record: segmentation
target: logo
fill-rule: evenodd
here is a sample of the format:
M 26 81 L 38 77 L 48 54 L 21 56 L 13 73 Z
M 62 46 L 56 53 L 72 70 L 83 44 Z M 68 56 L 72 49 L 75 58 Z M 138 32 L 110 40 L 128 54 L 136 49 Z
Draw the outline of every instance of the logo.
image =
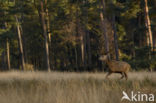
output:
M 146 101 L 153 102 L 155 98 L 154 99 L 154 94 L 145 94 L 140 92 L 134 93 L 136 92 L 131 91 L 131 95 L 129 97 L 128 95 L 124 90 L 123 92 L 123 98 L 122 96 L 121 101 L 126 100 L 134 102 L 135 102 L 139 101 L 138 102 L 142 101 Z

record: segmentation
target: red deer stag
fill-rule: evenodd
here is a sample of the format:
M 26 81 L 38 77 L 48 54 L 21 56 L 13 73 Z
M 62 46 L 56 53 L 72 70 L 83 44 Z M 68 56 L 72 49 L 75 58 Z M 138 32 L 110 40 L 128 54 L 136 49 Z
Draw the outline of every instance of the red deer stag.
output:
M 127 62 L 122 61 L 110 60 L 108 57 L 108 55 L 103 55 L 99 57 L 99 60 L 106 62 L 107 66 L 108 64 L 109 70 L 109 71 L 107 75 L 106 76 L 107 79 L 108 77 L 109 76 L 113 73 L 119 73 L 123 76 L 121 78 L 122 80 L 125 76 L 126 80 L 128 79 L 128 74 L 127 76 L 128 71 L 132 68 L 131 67 Z

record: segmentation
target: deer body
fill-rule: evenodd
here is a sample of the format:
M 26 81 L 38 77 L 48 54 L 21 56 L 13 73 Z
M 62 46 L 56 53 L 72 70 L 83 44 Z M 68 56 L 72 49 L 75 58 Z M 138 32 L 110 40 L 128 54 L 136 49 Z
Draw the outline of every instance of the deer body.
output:
M 100 57 L 99 60 L 104 61 L 106 62 L 109 68 L 109 71 L 106 77 L 109 78 L 107 77 L 113 73 L 119 73 L 123 76 L 121 78 L 122 80 L 125 76 L 126 80 L 128 79 L 128 74 L 127 76 L 128 71 L 132 68 L 131 67 L 128 63 L 123 61 L 109 60 L 107 55 L 104 55 Z
M 130 66 L 127 62 L 120 61 L 110 60 L 111 61 L 106 61 L 106 62 L 109 67 L 111 72 L 128 72 L 131 67 Z

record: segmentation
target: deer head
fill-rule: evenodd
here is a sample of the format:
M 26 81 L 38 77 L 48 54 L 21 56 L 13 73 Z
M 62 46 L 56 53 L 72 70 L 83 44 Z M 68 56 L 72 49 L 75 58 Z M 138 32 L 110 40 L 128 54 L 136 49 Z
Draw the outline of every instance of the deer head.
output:
M 101 55 L 99 58 L 99 60 L 104 61 L 108 60 L 108 55 Z
M 110 58 L 110 52 L 109 50 L 106 54 L 105 52 L 105 55 L 101 55 L 99 58 L 100 61 L 107 61 L 108 60 L 109 62 Z

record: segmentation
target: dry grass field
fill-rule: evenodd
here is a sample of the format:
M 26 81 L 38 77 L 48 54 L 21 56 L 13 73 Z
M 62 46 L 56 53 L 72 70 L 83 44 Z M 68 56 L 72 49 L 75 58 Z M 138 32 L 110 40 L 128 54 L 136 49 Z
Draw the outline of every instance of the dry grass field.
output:
M 53 72 L 49 73 L 45 72 L 19 72 L 14 71 L 10 72 L 1 72 L 0 75 L 0 103 L 135 103 L 133 102 L 129 102 L 125 100 L 121 102 L 122 95 L 122 91 L 124 91 L 128 93 L 132 91 L 136 92 L 147 93 L 153 93 L 156 97 L 156 73 L 142 72 L 134 72 L 127 74 L 129 75 L 129 79 L 128 81 L 124 80 L 119 80 L 120 76 L 119 74 L 113 74 L 111 75 L 109 80 L 105 80 L 105 73 L 77 73 L 69 72 L 71 73 L 63 72 Z M 146 102 L 136 102 L 139 103 L 148 103 Z

